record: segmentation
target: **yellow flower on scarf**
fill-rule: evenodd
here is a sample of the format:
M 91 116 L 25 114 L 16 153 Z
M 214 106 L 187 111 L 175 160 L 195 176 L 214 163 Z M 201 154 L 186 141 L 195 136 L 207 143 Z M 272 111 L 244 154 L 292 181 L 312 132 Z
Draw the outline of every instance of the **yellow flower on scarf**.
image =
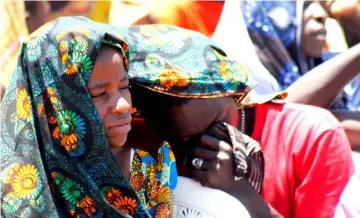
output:
M 76 204 L 77 207 L 84 208 L 89 207 L 94 204 L 94 203 L 93 199 L 89 198 L 91 197 L 85 196 L 80 202 Z
M 189 76 L 184 73 L 178 72 L 174 70 L 168 69 L 166 69 L 162 71 L 159 77 L 160 81 L 160 84 L 164 87 L 168 89 L 170 89 L 175 86 L 182 87 L 184 87 L 188 85 L 190 81 L 190 80 Z
M 114 203 L 115 207 L 116 207 L 125 213 L 131 216 L 133 216 L 137 207 L 136 202 L 136 200 L 128 197 L 119 197 L 121 198 L 117 199 L 116 200 Z
M 66 68 L 65 73 L 68 75 L 72 75 L 77 73 L 78 71 L 76 67 L 72 64 L 69 64 Z
M 43 114 L 44 110 L 44 104 L 42 103 L 38 105 L 36 111 L 37 109 L 37 113 L 39 117 L 40 116 Z
M 77 145 L 78 139 L 75 134 L 76 133 L 72 133 L 66 136 L 61 139 L 61 145 L 64 146 L 67 151 L 69 151 L 76 147 Z
M 69 61 L 69 57 L 68 53 L 65 53 L 62 57 L 62 64 L 64 65 Z
M 68 43 L 66 41 L 62 41 L 59 46 L 59 50 L 61 53 L 65 53 L 68 49 Z
M 28 164 L 29 165 L 24 165 L 19 169 L 12 182 L 11 183 L 14 195 L 17 197 L 29 199 L 35 197 L 39 194 L 41 188 L 41 184 L 38 178 L 38 172 L 34 165 Z
M 17 108 L 16 111 L 17 117 L 20 119 L 24 119 L 29 121 L 31 117 L 31 104 L 30 97 L 24 88 L 23 90 L 17 90 L 16 107 Z
M 229 79 L 227 73 L 228 68 L 227 67 L 227 63 L 225 61 L 221 61 L 219 64 L 220 74 L 223 78 L 227 80 Z
M 115 205 L 114 202 L 121 197 L 121 191 L 118 189 L 111 187 L 113 188 L 109 188 L 107 191 L 106 190 L 104 194 L 107 201 L 109 203 L 112 205 Z

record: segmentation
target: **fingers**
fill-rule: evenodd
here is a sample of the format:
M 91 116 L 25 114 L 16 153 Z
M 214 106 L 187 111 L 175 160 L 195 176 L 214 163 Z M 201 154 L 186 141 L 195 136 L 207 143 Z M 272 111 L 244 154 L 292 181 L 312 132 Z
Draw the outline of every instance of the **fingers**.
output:
M 216 160 L 204 160 L 202 165 L 201 168 L 202 171 L 212 171 L 216 170 L 217 164 Z
M 200 146 L 205 148 L 212 149 L 216 151 L 220 150 L 220 140 L 218 140 L 218 139 L 206 134 L 205 134 L 201 136 L 200 141 Z
M 208 172 L 201 170 L 193 170 L 192 173 L 192 175 L 195 180 L 200 182 L 202 186 L 209 186 L 209 181 L 210 177 Z
M 206 148 L 198 147 L 196 148 L 195 149 L 195 156 L 199 158 L 201 158 L 205 160 L 208 160 L 216 158 L 219 152 L 217 151 L 211 150 Z
M 200 138 L 200 146 L 204 148 L 212 149 L 216 151 L 219 151 L 232 152 L 232 146 L 227 143 L 209 135 L 205 134 Z

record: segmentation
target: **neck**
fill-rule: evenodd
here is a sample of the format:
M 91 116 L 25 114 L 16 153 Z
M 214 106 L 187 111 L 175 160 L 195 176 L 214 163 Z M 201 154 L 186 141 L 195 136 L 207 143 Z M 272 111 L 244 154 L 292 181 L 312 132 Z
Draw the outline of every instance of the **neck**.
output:
M 114 157 L 122 172 L 125 177 L 128 178 L 130 177 L 130 162 L 131 148 L 123 147 L 114 147 L 116 148 L 111 148 L 111 151 Z

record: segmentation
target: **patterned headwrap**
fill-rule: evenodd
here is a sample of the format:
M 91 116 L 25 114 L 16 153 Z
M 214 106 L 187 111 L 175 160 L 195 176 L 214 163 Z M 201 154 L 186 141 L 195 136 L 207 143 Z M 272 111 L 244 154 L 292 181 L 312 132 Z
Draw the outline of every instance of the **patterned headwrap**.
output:
M 133 82 L 153 91 L 177 97 L 188 98 L 213 98 L 225 96 L 233 96 L 239 106 L 244 98 L 256 83 L 252 79 L 249 74 L 244 65 L 235 61 L 228 59 L 225 53 L 208 38 L 197 32 L 186 30 L 180 28 L 163 25 L 145 25 L 141 26 L 134 26 L 126 37 L 129 41 L 129 79 Z
M 0 119 L 1 123 L 0 152 L 1 167 L 0 182 L 2 216 L 7 217 L 154 217 L 171 217 L 172 193 L 177 183 L 176 167 L 173 154 L 168 146 L 164 145 L 160 150 L 158 165 L 147 152 L 136 150 L 131 170 L 130 183 L 122 173 L 110 151 L 103 125 L 86 87 L 94 66 L 96 58 L 103 43 L 115 46 L 123 56 L 126 71 L 129 57 L 128 49 L 130 45 L 124 39 L 121 32 L 132 31 L 127 27 L 116 29 L 107 25 L 93 22 L 83 17 L 65 17 L 46 24 L 30 36 L 23 44 L 19 55 L 18 64 L 1 105 Z
M 254 103 L 260 103 L 274 99 L 281 99 L 286 97 L 286 93 L 277 93 L 259 98 L 249 94 L 249 91 L 253 88 L 255 84 L 244 65 L 228 58 L 224 52 L 209 39 L 200 33 L 163 25 L 150 25 L 146 26 L 137 26 L 130 28 L 134 31 L 129 31 L 130 35 L 124 37 L 129 39 L 129 78 L 132 83 L 151 91 L 179 98 L 215 98 L 229 96 L 234 98 L 236 104 L 239 108 Z M 241 178 L 246 174 L 254 189 L 260 192 L 264 173 L 264 162 L 260 145 L 249 137 L 243 136 L 241 132 L 232 127 L 225 125 L 226 126 L 217 128 L 219 135 L 225 135 L 226 139 L 233 147 L 234 164 L 236 171 L 233 176 L 237 179 Z M 142 117 L 141 109 L 145 113 L 145 109 L 140 107 L 140 110 L 136 110 L 135 116 Z

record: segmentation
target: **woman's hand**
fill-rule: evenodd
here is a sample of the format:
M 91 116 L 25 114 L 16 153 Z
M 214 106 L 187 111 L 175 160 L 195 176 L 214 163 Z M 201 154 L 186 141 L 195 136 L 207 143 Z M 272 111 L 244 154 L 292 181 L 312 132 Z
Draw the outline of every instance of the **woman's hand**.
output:
M 192 172 L 194 179 L 199 180 L 203 186 L 209 187 L 222 190 L 228 193 L 239 200 L 247 209 L 252 217 L 257 218 L 264 218 L 268 217 L 277 218 L 282 216 L 262 199 L 262 198 L 250 185 L 245 178 L 238 181 L 234 181 L 234 176 L 233 153 L 232 146 L 225 142 L 211 136 L 204 134 L 200 140 L 200 146 L 195 149 L 195 158 L 193 159 L 199 158 L 203 160 L 200 169 L 194 169 Z
M 214 188 L 226 191 L 232 187 L 234 182 L 234 176 L 233 153 L 232 146 L 225 142 L 206 134 L 201 137 L 200 142 L 200 147 L 195 148 L 195 159 L 202 161 L 200 169 L 195 169 L 191 172 L 195 179 L 200 181 L 203 186 Z

